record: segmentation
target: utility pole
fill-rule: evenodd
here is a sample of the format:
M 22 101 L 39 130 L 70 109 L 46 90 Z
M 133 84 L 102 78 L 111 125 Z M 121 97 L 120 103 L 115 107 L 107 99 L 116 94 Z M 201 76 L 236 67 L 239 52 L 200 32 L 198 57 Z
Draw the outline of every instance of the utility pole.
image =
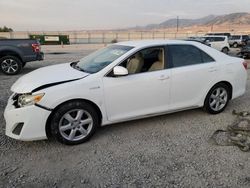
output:
M 176 19 L 177 23 L 176 22 L 177 29 L 177 33 L 179 30 L 179 16 L 177 16 L 177 21 Z

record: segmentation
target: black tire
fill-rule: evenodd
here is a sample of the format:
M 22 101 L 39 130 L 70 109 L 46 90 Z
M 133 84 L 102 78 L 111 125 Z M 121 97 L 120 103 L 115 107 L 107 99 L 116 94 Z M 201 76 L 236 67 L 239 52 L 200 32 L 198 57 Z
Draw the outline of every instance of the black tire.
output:
M 226 47 L 225 46 L 222 50 L 223 53 L 228 54 L 229 53 L 229 49 Z
M 234 43 L 233 46 L 235 48 L 239 47 L 238 46 L 238 43 Z
M 94 107 L 88 103 L 81 101 L 71 101 L 73 102 L 69 102 L 62 105 L 56 110 L 51 119 L 51 125 L 50 123 L 51 132 L 52 136 L 58 141 L 64 144 L 69 145 L 74 145 L 83 143 L 87 141 L 92 137 L 96 130 L 99 124 L 99 120 L 98 115 Z M 61 125 L 63 121 L 67 122 L 66 118 L 65 117 L 66 114 L 70 114 L 72 118 L 73 117 L 75 113 L 74 121 L 77 121 L 77 112 L 73 112 L 76 111 L 80 111 L 80 110 L 84 111 L 84 114 L 86 111 L 86 116 L 88 115 L 89 116 L 90 115 L 92 119 L 92 123 L 89 124 L 87 129 L 87 130 L 83 130 L 87 131 L 86 136 L 82 137 L 77 140 L 73 140 L 65 137 L 69 136 L 69 138 L 72 131 L 76 131 L 75 136 L 77 137 L 76 133 L 81 134 L 80 130 L 78 130 L 78 128 L 80 129 L 79 121 L 78 124 L 76 122 L 70 123 L 70 121 L 68 121 L 69 122 L 65 124 L 68 126 L 72 126 L 70 127 L 77 126 L 64 131 L 66 132 L 63 132 L 58 129 L 63 126 L 61 126 Z M 82 122 L 85 119 L 81 119 Z M 87 125 L 81 125 L 82 127 Z M 66 126 L 64 125 L 63 125 L 64 128 Z M 75 123 L 78 125 L 73 124 Z M 90 127 L 91 127 L 89 130 L 88 129 Z
M 22 62 L 22 67 L 24 68 L 26 66 L 26 62 Z
M 15 75 L 21 72 L 22 68 L 23 68 L 22 63 L 20 59 L 14 56 L 5 56 L 0 59 L 0 69 L 4 74 L 9 75 Z
M 219 83 L 214 86 L 210 90 L 207 95 L 205 100 L 203 109 L 209 113 L 212 114 L 218 114 L 222 112 L 226 108 L 231 97 L 231 92 L 229 88 L 226 84 L 222 83 Z M 215 93 L 217 89 L 218 89 L 221 88 L 223 92 L 224 90 L 226 93 L 227 98 L 225 100 L 225 96 L 224 99 L 225 101 L 223 102 L 224 104 L 220 106 L 222 108 L 218 108 L 216 111 L 214 105 L 217 105 L 217 103 L 220 100 L 219 97 L 217 98 L 216 99 L 212 98 L 212 94 L 214 97 L 214 93 Z M 216 104 L 212 105 L 215 99 L 215 101 L 216 101 Z

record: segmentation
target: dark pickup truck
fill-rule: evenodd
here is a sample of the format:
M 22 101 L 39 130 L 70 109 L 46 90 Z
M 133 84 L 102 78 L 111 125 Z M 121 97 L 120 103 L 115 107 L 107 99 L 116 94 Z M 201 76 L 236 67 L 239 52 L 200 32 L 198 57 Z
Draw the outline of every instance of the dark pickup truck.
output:
M 1 71 L 5 74 L 10 75 L 14 75 L 19 73 L 25 65 L 27 61 L 28 62 L 40 60 L 43 60 L 44 56 L 44 55 L 41 51 L 40 43 L 36 40 L 24 39 L 0 39 L 0 71 Z

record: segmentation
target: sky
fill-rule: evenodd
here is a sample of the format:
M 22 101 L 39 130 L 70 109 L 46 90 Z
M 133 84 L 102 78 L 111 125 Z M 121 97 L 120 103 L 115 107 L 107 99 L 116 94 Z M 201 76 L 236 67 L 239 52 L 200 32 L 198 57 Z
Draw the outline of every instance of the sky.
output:
M 5 25 L 12 28 L 16 31 L 42 31 L 51 30 L 55 31 L 64 30 L 78 30 L 101 29 L 117 29 L 130 27 L 148 25 L 146 24 L 160 23 L 169 19 L 178 17 L 181 18 L 200 18 L 209 15 L 220 15 L 238 12 L 250 12 L 250 0 L 0 0 L 0 27 Z

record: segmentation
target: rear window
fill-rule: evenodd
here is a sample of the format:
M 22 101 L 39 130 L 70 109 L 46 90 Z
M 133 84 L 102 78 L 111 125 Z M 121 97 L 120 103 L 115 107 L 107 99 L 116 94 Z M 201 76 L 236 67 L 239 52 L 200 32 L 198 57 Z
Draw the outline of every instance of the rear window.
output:
M 171 52 L 171 57 L 172 67 L 179 67 L 191 65 L 201 64 L 211 62 L 215 61 L 214 60 L 214 59 L 206 53 L 201 50 L 198 48 L 192 45 L 170 45 L 169 48 L 170 54 Z

